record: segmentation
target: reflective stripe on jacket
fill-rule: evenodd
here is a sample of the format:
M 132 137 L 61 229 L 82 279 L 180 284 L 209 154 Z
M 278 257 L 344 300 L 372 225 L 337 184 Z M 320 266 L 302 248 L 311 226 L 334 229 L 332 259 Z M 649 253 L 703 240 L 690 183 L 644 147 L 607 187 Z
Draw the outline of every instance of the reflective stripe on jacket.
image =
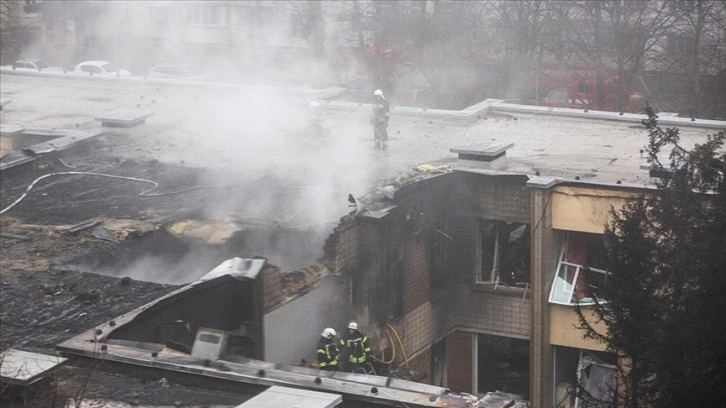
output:
M 352 363 L 360 364 L 366 362 L 367 358 L 370 353 L 370 347 L 368 337 L 357 331 L 345 339 L 340 339 L 341 346 L 347 347 L 350 351 L 349 360 Z
M 319 343 L 317 350 L 318 361 L 320 367 L 333 366 L 337 366 L 338 362 L 338 358 L 339 350 L 337 346 L 334 341 L 330 341 L 325 343 Z

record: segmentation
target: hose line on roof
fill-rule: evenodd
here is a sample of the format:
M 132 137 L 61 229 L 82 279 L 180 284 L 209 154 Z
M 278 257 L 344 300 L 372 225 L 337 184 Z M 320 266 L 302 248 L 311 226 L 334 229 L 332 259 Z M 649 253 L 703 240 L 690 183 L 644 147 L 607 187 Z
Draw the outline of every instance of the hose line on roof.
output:
M 26 197 L 30 191 L 35 185 L 37 183 L 43 179 L 51 176 L 64 175 L 83 175 L 104 177 L 135 181 L 153 184 L 151 188 L 143 191 L 138 195 L 143 196 L 150 196 L 148 193 L 159 185 L 155 181 L 131 177 L 89 172 L 81 172 L 71 171 L 69 172 L 60 172 L 50 173 L 39 177 L 30 184 L 22 195 L 6 208 L 0 210 L 0 215 L 4 213 L 12 208 Z

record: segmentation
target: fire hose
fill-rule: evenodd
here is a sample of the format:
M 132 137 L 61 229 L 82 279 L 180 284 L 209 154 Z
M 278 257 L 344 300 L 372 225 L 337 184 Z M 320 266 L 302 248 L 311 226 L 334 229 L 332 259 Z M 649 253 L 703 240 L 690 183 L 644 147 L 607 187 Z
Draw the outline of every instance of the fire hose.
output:
M 23 194 L 10 205 L 0 211 L 0 215 L 4 213 L 12 208 L 26 197 L 35 184 L 47 177 L 58 175 L 86 175 L 122 179 L 150 183 L 154 186 L 138 194 L 141 196 L 148 195 L 147 193 L 157 187 L 159 184 L 151 180 L 143 179 L 132 177 L 120 176 L 107 174 L 88 172 L 81 172 L 71 171 L 69 172 L 58 172 L 46 174 L 37 178 L 28 186 Z
M 387 326 L 388 329 L 387 332 L 391 346 L 392 351 L 392 355 L 389 361 L 371 356 L 372 359 L 378 362 L 383 364 L 388 365 L 392 364 L 395 360 L 396 356 L 396 345 L 393 340 L 391 333 L 394 335 L 401 350 L 403 356 L 405 369 L 408 369 L 409 365 L 407 354 L 405 348 L 399 335 L 394 326 L 389 323 Z

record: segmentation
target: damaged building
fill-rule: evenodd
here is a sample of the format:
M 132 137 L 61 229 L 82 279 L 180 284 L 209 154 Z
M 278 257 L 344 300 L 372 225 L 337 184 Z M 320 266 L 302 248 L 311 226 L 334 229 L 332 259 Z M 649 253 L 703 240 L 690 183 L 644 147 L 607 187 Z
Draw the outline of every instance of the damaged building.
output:
M 653 191 L 654 185 L 561 178 L 507 171 L 507 152 L 513 144 L 495 142 L 451 148 L 458 158 L 438 165 L 423 165 L 354 200 L 355 209 L 343 219 L 325 243 L 325 259 L 315 266 L 287 275 L 274 268 L 261 271 L 262 277 L 246 291 L 232 288 L 234 280 L 220 281 L 214 299 L 186 301 L 171 314 L 150 307 L 142 313 L 154 314 L 153 325 L 133 314 L 122 318 L 134 322 L 133 329 L 113 328 L 111 323 L 61 345 L 63 351 L 98 353 L 97 336 L 103 336 L 101 354 L 109 354 L 113 346 L 133 344 L 150 364 L 165 364 L 159 361 L 165 346 L 211 362 L 266 360 L 264 351 L 254 344 L 264 344 L 264 315 L 307 290 L 284 294 L 282 281 L 298 274 L 303 286 L 331 277 L 344 277 L 349 301 L 374 344 L 377 371 L 384 376 L 403 366 L 417 375 L 415 380 L 443 388 L 417 392 L 447 392 L 477 395 L 495 391 L 522 397 L 534 406 L 574 406 L 585 403 L 574 393 L 577 383 L 597 399 L 613 401 L 617 389 L 615 356 L 604 352 L 604 345 L 582 337 L 574 309 L 575 304 L 587 306 L 586 285 L 597 285 L 607 278 L 603 234 L 610 207 L 619 208 L 631 198 Z M 205 338 L 215 345 L 210 355 L 196 350 Z M 237 260 L 232 263 L 264 265 L 264 260 Z M 241 298 L 230 299 L 227 293 L 245 293 L 246 306 Z M 256 315 L 245 316 L 235 310 L 259 310 Z M 272 370 L 275 364 L 259 363 L 261 370 Z M 195 322 L 185 320 L 196 311 Z M 227 310 L 233 317 L 212 310 Z M 134 358 L 121 353 L 120 360 Z M 294 368 L 293 372 L 305 372 L 306 368 Z M 206 304 L 202 312 L 196 303 Z M 648 176 L 648 168 L 638 169 Z
M 587 304 L 584 287 L 607 279 L 602 237 L 609 210 L 654 189 L 649 167 L 633 142 L 641 116 L 519 106 L 488 100 L 459 112 L 392 107 L 392 139 L 388 152 L 371 159 L 376 185 L 360 194 L 335 191 L 334 224 L 321 242 L 321 257 L 305 246 L 315 240 L 310 230 L 292 228 L 282 217 L 255 224 L 238 214 L 276 186 L 267 175 L 248 185 L 201 190 L 182 169 L 164 179 L 173 198 L 153 197 L 157 214 L 138 204 L 138 190 L 103 202 L 108 216 L 88 222 L 88 208 L 72 213 L 56 201 L 30 197 L 10 209 L 32 181 L 49 173 L 59 157 L 72 165 L 74 156 L 53 144 L 46 150 L 17 146 L 18 139 L 44 132 L 5 127 L 7 120 L 21 117 L 8 108 L 3 115 L 3 130 L 12 136 L 13 173 L 3 172 L 4 217 L 17 216 L 27 228 L 32 214 L 50 208 L 44 224 L 64 224 L 52 230 L 36 220 L 40 231 L 86 232 L 118 249 L 140 240 L 137 250 L 159 251 L 138 236 L 155 233 L 172 242 L 178 237 L 201 239 L 219 257 L 211 271 L 140 306 L 86 326 L 82 333 L 70 333 L 56 346 L 65 358 L 96 359 L 236 385 L 255 395 L 280 387 L 337 395 L 322 406 L 419 406 L 424 407 L 577 406 L 574 386 L 581 383 L 592 394 L 607 400 L 617 386 L 613 359 L 599 343 L 583 339 L 576 327 L 575 303 Z M 312 344 L 325 326 L 343 327 L 348 320 L 356 320 L 370 339 L 374 361 L 369 374 L 320 371 L 315 364 Z M 119 154 L 121 141 L 137 142 L 182 123 L 170 97 L 160 97 L 146 123 L 130 128 L 87 132 L 95 150 L 111 145 L 109 155 Z M 329 119 L 338 117 L 340 139 L 362 151 L 363 142 L 346 138 L 346 130 L 367 124 L 368 106 L 331 99 L 324 104 Z M 87 165 L 138 178 L 160 165 L 156 162 L 109 161 L 97 163 L 89 159 Z M 694 142 L 724 122 L 673 118 L 667 125 L 690 126 L 683 138 Z M 227 223 L 199 209 L 226 199 L 240 206 L 225 208 Z M 263 230 L 284 230 L 273 255 L 253 241 L 272 240 Z M 61 203 L 79 201 L 89 192 L 65 190 Z M 134 228 L 113 226 L 113 220 L 136 216 Z M 164 266 L 171 270 L 191 269 L 193 258 Z M 84 186 L 108 193 L 108 182 L 85 182 Z M 305 302 L 322 295 L 328 300 L 306 310 Z M 9 107 L 27 110 L 21 92 Z M 334 155 L 316 160 L 330 165 L 339 150 L 332 149 Z M 225 149 L 215 146 L 215 159 L 222 161 Z M 420 164 L 411 168 L 408 149 Z M 166 260 L 190 248 L 179 246 Z M 272 148 L 264 153 L 274 158 L 282 154 Z M 286 260 L 278 251 L 298 254 Z M 371 144 L 365 127 L 364 144 Z M 125 106 L 137 101 L 128 96 Z

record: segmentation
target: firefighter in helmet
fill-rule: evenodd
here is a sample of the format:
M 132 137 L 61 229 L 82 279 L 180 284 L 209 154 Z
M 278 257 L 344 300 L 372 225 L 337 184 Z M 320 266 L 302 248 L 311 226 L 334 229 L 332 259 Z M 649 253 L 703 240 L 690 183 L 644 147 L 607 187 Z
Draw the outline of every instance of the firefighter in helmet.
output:
M 388 135 L 387 129 L 390 115 L 390 104 L 386 99 L 382 90 L 378 89 L 374 93 L 374 100 L 372 105 L 371 124 L 373 125 L 374 137 L 374 147 L 384 149 L 387 147 Z
M 371 353 L 369 341 L 366 335 L 358 330 L 358 324 L 355 322 L 350 322 L 347 328 L 347 332 L 340 340 L 341 347 L 344 347 L 348 355 L 348 361 L 351 366 L 350 368 L 353 373 L 370 361 L 370 353 Z
M 330 328 L 327 328 L 321 333 L 321 337 L 317 346 L 317 357 L 320 369 L 330 371 L 335 371 L 338 369 L 339 351 L 339 347 L 335 340 L 336 333 L 334 329 Z

